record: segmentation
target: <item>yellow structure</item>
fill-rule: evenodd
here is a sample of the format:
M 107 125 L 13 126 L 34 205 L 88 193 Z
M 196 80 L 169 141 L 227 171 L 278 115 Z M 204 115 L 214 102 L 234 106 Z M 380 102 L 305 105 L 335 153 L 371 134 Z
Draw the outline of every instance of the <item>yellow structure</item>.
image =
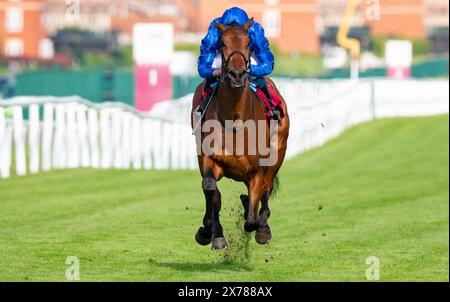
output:
M 337 38 L 337 43 L 342 47 L 350 50 L 351 60 L 351 78 L 358 78 L 358 63 L 360 55 L 360 42 L 356 39 L 352 39 L 348 37 L 348 33 L 351 25 L 352 19 L 355 14 L 358 0 L 348 0 L 347 3 L 345 14 L 342 20 L 338 31 Z

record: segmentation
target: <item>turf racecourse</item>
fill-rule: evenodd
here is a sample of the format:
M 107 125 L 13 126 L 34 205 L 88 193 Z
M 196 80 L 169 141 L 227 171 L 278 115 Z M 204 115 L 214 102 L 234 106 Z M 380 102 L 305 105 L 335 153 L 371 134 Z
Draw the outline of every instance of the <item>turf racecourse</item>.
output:
M 231 245 L 230 251 L 212 251 L 195 243 L 194 236 L 202 220 L 204 202 L 197 171 L 108 171 L 85 169 L 53 172 L 0 181 L 0 281 L 65 281 L 66 257 L 77 256 L 80 262 L 81 281 L 330 281 L 365 281 L 367 256 L 377 256 L 380 260 L 381 281 L 428 280 L 449 281 L 449 189 L 448 185 L 449 125 L 448 115 L 422 118 L 383 119 L 354 127 L 335 140 L 286 162 L 280 174 L 281 187 L 279 194 L 271 203 L 272 214 L 270 220 L 273 236 L 271 243 L 262 247 L 238 228 L 242 223 L 238 199 L 243 187 L 226 179 L 219 183 L 223 198 L 222 221 L 226 236 Z

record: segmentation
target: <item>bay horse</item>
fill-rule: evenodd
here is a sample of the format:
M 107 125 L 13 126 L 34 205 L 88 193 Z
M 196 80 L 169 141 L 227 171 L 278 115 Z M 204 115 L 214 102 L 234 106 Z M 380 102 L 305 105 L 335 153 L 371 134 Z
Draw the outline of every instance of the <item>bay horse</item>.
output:
M 268 221 L 270 214 L 269 199 L 274 191 L 275 178 L 283 162 L 285 155 L 289 130 L 289 118 L 285 102 L 272 81 L 266 78 L 274 89 L 281 99 L 281 107 L 284 113 L 279 122 L 275 123 L 278 139 L 274 147 L 276 160 L 272 165 L 262 166 L 260 160 L 268 157 L 259 151 L 255 153 L 250 152 L 249 135 L 255 135 L 248 128 L 244 127 L 244 153 L 236 154 L 237 145 L 232 147 L 233 152 L 226 152 L 227 145 L 214 144 L 215 152 L 207 155 L 203 150 L 197 154 L 199 167 L 202 178 L 202 187 L 206 201 L 206 209 L 202 225 L 195 236 L 196 241 L 201 245 L 207 245 L 212 242 L 212 249 L 223 249 L 228 247 L 219 218 L 221 207 L 221 194 L 216 184 L 223 176 L 245 184 L 249 193 L 240 197 L 244 207 L 245 231 L 249 232 L 256 231 L 255 238 L 259 244 L 266 244 L 271 238 L 271 233 Z M 212 97 L 209 104 L 203 114 L 203 126 L 208 121 L 216 121 L 225 126 L 227 121 L 263 121 L 264 129 L 256 130 L 266 138 L 266 146 L 273 139 L 265 112 L 266 107 L 251 90 L 249 86 L 250 50 L 250 39 L 247 31 L 253 23 L 253 18 L 243 26 L 226 26 L 218 23 L 214 24 L 221 34 L 222 75 L 217 88 L 217 92 Z M 195 103 L 203 92 L 204 82 L 197 87 L 194 96 L 191 114 L 193 118 L 191 122 L 193 128 L 195 127 L 194 118 Z M 222 126 L 219 138 L 224 138 L 230 133 L 235 141 L 241 128 L 228 129 Z M 197 136 L 197 145 L 205 143 L 206 137 L 212 132 L 201 129 L 200 139 Z M 256 136 L 259 141 L 260 136 Z

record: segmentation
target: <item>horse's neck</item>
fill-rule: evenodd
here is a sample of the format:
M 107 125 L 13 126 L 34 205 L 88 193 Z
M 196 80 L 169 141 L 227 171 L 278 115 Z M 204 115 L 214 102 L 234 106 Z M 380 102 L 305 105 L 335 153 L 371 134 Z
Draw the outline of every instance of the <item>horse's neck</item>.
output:
M 250 89 L 247 84 L 243 87 L 238 89 L 234 89 L 230 88 L 228 83 L 219 83 L 218 92 L 218 105 L 217 112 L 219 116 L 223 123 L 227 120 L 240 120 L 245 121 L 249 119 L 250 110 L 251 108 L 250 104 L 251 98 Z

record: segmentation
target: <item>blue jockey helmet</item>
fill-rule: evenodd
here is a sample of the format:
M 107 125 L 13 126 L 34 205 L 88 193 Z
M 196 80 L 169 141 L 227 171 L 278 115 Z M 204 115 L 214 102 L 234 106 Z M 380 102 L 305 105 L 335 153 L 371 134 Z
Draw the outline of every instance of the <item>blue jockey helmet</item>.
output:
M 249 21 L 249 18 L 246 12 L 240 8 L 236 7 L 232 7 L 232 8 L 226 10 L 223 15 L 221 19 L 221 23 L 224 25 L 235 25 L 242 26 L 247 22 Z

